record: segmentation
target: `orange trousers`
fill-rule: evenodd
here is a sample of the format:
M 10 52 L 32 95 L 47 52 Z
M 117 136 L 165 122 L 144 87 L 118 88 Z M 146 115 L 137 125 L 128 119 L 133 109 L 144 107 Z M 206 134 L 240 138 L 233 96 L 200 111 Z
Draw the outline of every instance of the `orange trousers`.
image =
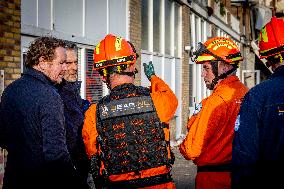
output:
M 196 176 L 195 183 L 195 188 L 198 189 L 231 189 L 231 181 L 230 172 L 198 172 Z

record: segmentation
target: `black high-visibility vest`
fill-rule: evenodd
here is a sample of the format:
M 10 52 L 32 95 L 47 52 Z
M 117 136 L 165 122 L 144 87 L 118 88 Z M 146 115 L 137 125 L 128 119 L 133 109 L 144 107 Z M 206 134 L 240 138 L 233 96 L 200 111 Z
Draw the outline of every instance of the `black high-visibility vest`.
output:
M 105 175 L 122 174 L 132 172 L 139 174 L 139 171 L 161 166 L 164 165 L 171 166 L 172 159 L 168 157 L 169 152 L 169 141 L 165 141 L 165 136 L 163 128 L 168 127 L 168 125 L 160 121 L 151 98 L 149 89 L 142 87 L 138 87 L 131 84 L 124 84 L 126 85 L 119 86 L 112 90 L 111 94 L 103 98 L 97 105 L 97 128 L 99 135 L 97 138 L 100 150 L 100 159 L 104 165 L 105 169 L 104 171 Z

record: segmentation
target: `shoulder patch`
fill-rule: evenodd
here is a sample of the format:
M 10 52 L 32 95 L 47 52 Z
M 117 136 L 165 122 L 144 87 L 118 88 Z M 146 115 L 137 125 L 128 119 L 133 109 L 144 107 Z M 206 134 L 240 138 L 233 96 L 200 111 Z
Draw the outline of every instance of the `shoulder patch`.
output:
M 240 124 L 240 115 L 238 115 L 235 122 L 234 130 L 237 131 L 238 131 Z
M 278 105 L 278 114 L 279 116 L 283 116 L 284 114 L 284 106 L 282 105 Z
M 140 96 L 142 97 L 138 97 L 126 98 L 118 100 L 114 100 L 104 104 L 99 104 L 98 108 L 99 112 L 99 115 L 102 120 L 114 117 L 124 116 L 146 112 L 150 112 L 155 111 L 154 106 L 153 104 L 150 96 Z
M 201 103 L 197 104 L 193 113 L 193 115 L 195 115 L 199 113 L 201 111 L 202 107 L 202 103 L 200 102 Z

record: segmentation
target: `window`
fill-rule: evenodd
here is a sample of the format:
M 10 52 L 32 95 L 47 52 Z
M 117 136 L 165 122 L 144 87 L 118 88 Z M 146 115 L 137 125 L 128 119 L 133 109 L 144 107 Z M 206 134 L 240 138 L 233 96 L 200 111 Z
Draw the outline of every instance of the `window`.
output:
M 180 88 L 181 78 L 181 74 L 179 74 L 181 71 L 181 48 L 182 44 L 181 39 L 182 30 L 181 23 L 181 5 L 175 1 L 169 0 L 142 0 L 142 5 L 141 9 L 142 15 L 142 25 L 141 29 L 142 35 L 142 44 L 141 63 L 146 62 L 153 61 L 155 69 L 156 75 L 163 79 L 171 88 L 177 95 Z M 144 74 L 141 74 L 141 82 L 143 86 L 148 86 L 149 84 L 147 79 Z
M 174 31 L 175 29 L 174 34 L 174 53 L 175 57 L 180 57 L 180 42 L 181 38 L 180 31 L 182 30 L 181 27 L 181 7 L 178 3 L 174 3 Z
M 93 69 L 93 50 L 89 49 L 86 49 L 86 99 L 93 103 L 96 103 L 102 98 L 103 94 L 103 88 L 102 81 L 98 72 Z
M 249 88 L 251 88 L 260 83 L 260 70 L 242 70 L 242 82 Z
M 149 40 L 148 41 L 149 35 L 149 26 L 148 28 L 149 22 L 148 11 L 149 7 L 148 4 L 148 0 L 142 0 L 142 25 L 141 29 L 142 28 L 141 32 L 142 36 L 142 49 L 147 50 L 149 50 L 148 42 Z
M 210 95 L 210 91 L 207 89 L 205 84 L 201 76 L 202 70 L 202 65 L 199 65 L 195 64 L 191 59 L 189 62 L 189 105 L 190 113 L 191 115 L 196 105 L 197 104 L 201 102 L 201 100 Z M 192 50 L 196 50 L 198 42 L 199 43 L 200 42 L 204 43 L 207 39 L 208 37 L 207 30 L 209 30 L 209 24 L 200 17 L 197 15 L 192 13 L 190 16 L 191 23 L 190 27 L 191 31 L 191 45 L 195 48 Z
M 78 81 L 82 81 L 82 72 L 81 67 L 82 63 L 81 54 L 81 48 L 78 48 L 77 55 L 78 69 L 78 73 L 77 71 L 78 77 Z
M 208 6 L 208 1 L 206 0 L 195 0 L 196 3 L 204 7 Z
M 169 1 L 165 1 L 165 41 L 164 39 L 165 43 L 165 54 L 171 55 L 172 39 L 171 41 L 172 37 L 171 35 L 172 33 L 172 26 L 171 28 L 172 20 L 172 3 Z
M 161 35 L 161 23 L 162 25 L 161 11 L 162 7 L 161 6 L 161 0 L 156 0 L 154 1 L 153 2 L 153 39 L 154 45 L 153 43 L 154 52 L 158 52 L 161 53 L 161 43 L 160 45 L 161 39 L 160 41 Z
M 189 107 L 194 107 L 195 102 L 196 104 L 195 95 L 195 84 L 194 80 L 196 77 L 195 78 L 195 73 L 194 68 L 195 70 L 196 66 L 192 60 L 191 58 L 189 61 Z M 195 34 L 196 36 L 195 27 L 196 27 L 195 23 L 195 19 L 196 19 L 194 14 L 191 14 L 189 19 L 191 22 L 189 30 L 191 30 L 191 45 L 193 48 L 193 50 L 196 50 L 196 39 L 197 41 Z
M 142 0 L 141 12 L 142 14 L 142 28 L 141 26 L 142 40 L 141 63 L 146 62 L 153 61 L 156 75 L 158 76 L 166 82 L 176 95 L 179 101 L 181 101 L 182 93 L 181 95 L 182 72 L 181 53 L 182 43 L 181 36 L 182 32 L 181 19 L 181 5 L 177 1 L 169 0 Z M 176 136 L 181 135 L 181 106 L 179 106 L 176 115 L 175 120 L 177 125 L 176 128 Z M 149 86 L 149 82 L 145 75 L 146 74 L 141 74 L 141 82 L 142 86 Z
M 24 73 L 22 72 L 26 71 L 27 67 L 25 66 L 26 64 L 25 60 L 26 61 L 27 52 L 23 52 L 22 55 L 22 60 L 21 58 L 22 62 L 21 67 L 21 72 Z

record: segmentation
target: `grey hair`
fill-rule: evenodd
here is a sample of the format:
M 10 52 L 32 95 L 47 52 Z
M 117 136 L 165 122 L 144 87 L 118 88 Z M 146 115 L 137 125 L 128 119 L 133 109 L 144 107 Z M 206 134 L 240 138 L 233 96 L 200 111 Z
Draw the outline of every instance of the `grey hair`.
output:
M 66 43 L 65 48 L 67 50 L 74 50 L 77 54 L 78 49 L 78 45 L 77 47 L 76 43 L 69 41 L 65 41 L 65 45 Z

